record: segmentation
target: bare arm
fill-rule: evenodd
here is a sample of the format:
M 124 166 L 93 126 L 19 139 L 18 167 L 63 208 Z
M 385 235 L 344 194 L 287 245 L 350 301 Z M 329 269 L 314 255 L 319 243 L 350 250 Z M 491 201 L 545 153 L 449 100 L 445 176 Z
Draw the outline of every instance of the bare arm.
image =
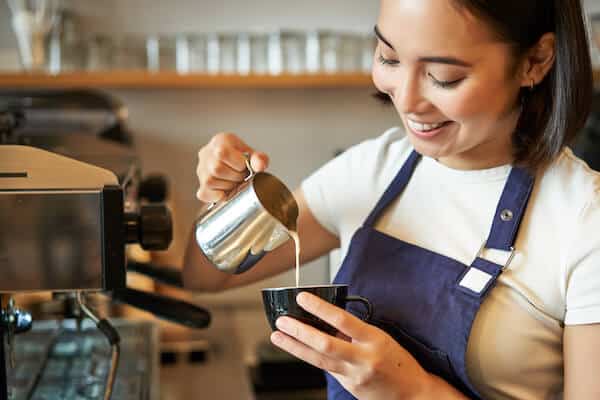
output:
M 598 374 L 600 370 L 600 324 L 569 326 L 565 327 L 563 342 L 564 370 L 564 396 L 565 400 L 576 400 L 600 399 L 600 380 Z
M 246 272 L 238 275 L 233 275 L 219 271 L 206 259 L 198 247 L 192 234 L 189 240 L 184 260 L 183 278 L 185 287 L 194 290 L 213 292 L 249 284 L 278 274 L 294 267 L 295 259 L 293 244 L 291 240 L 274 250 L 266 254 L 253 268 Z M 298 230 L 301 246 L 301 263 L 305 263 L 321 256 L 339 246 L 339 239 L 320 225 L 308 208 L 301 190 L 297 189 L 294 194 L 299 208 Z

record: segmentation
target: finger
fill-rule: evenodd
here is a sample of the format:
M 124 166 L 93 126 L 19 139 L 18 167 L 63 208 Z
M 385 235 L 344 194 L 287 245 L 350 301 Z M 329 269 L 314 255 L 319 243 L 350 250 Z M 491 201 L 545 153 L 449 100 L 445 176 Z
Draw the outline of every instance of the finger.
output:
M 258 172 L 266 170 L 269 164 L 269 158 L 265 153 L 259 152 L 252 152 L 251 155 L 250 162 L 252 167 L 254 171 Z
M 339 374 L 345 374 L 347 369 L 346 364 L 342 361 L 333 359 L 325 355 L 314 350 L 308 346 L 281 332 L 276 331 L 271 334 L 271 342 L 276 346 L 302 360 L 320 369 Z
M 354 345 L 348 342 L 323 332 L 309 325 L 303 323 L 291 317 L 281 317 L 276 320 L 276 325 L 278 329 L 321 354 L 325 354 L 330 358 L 342 360 L 349 362 L 355 362 L 361 359 L 358 353 L 358 348 Z
M 246 177 L 248 173 L 247 171 L 241 172 L 237 171 L 227 164 L 223 162 L 219 161 L 214 161 L 208 168 L 208 177 L 206 178 L 207 182 L 210 178 L 224 180 L 236 183 L 242 182 Z M 199 165 L 197 172 L 198 175 L 202 182 L 202 171 Z
M 370 325 L 346 311 L 308 292 L 300 292 L 297 297 L 297 302 L 302 308 L 326 322 L 337 329 L 342 333 L 353 339 L 360 341 L 365 341 L 369 339 Z
M 196 194 L 197 199 L 203 202 L 208 203 L 218 202 L 222 200 L 226 197 L 225 191 L 219 190 L 206 190 L 200 187 Z
M 216 135 L 211 141 L 211 146 L 213 150 L 213 153 L 217 160 L 224 162 L 236 171 L 243 172 L 247 170 L 246 163 L 246 158 L 245 154 L 252 154 L 254 150 L 233 133 L 221 133 Z
M 205 181 L 203 185 L 200 186 L 208 190 L 229 191 L 237 187 L 240 183 L 216 178 L 210 175 Z
M 223 163 L 228 166 L 234 170 L 239 172 L 243 172 L 247 171 L 246 160 L 245 152 L 241 151 L 234 147 L 226 145 L 222 145 L 214 148 L 212 156 L 214 157 L 214 164 Z

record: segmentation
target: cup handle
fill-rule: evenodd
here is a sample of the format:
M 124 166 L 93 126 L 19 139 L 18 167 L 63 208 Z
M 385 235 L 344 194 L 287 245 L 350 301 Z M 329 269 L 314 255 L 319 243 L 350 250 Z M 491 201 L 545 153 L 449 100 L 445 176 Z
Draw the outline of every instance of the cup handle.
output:
M 366 316 L 365 316 L 361 318 L 364 322 L 370 320 L 373 313 L 373 307 L 371 303 L 367 298 L 359 296 L 354 296 L 350 295 L 346 297 L 346 302 L 359 302 L 363 304 L 366 308 L 367 310 Z

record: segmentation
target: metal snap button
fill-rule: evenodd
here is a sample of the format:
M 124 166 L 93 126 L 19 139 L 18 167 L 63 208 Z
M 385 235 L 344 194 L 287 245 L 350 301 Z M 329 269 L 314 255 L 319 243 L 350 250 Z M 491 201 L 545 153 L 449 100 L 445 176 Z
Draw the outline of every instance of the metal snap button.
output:
M 501 220 L 505 222 L 511 221 L 513 219 L 513 215 L 512 211 L 508 209 L 503 209 L 500 215 Z

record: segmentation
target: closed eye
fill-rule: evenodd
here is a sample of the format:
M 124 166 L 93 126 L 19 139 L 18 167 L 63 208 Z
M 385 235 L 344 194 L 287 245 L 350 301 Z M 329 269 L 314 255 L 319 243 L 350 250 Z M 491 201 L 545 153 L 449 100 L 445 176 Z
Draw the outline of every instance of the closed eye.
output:
M 445 89 L 446 89 L 455 87 L 466 78 L 463 77 L 455 80 L 449 81 L 445 81 L 436 79 L 431 73 L 426 74 L 430 77 L 434 85 Z
M 399 64 L 399 61 L 385 58 L 380 54 L 378 57 L 378 60 L 380 64 L 385 65 L 395 65 Z

